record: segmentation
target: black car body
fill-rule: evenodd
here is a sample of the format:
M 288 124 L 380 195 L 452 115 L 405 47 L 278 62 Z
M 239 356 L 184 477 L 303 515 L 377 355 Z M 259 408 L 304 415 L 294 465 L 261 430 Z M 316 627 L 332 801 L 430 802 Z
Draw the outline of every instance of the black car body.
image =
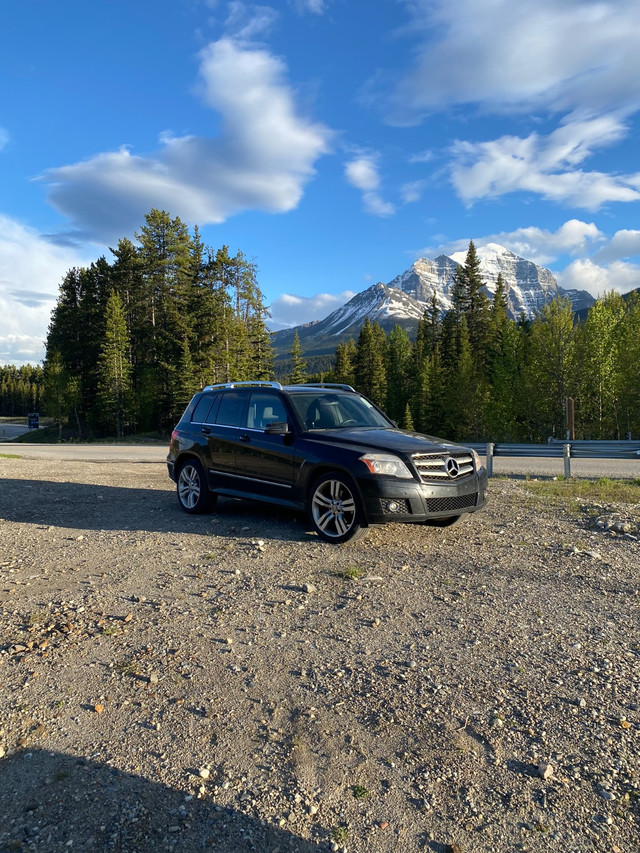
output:
M 342 543 L 362 535 L 369 525 L 388 522 L 450 524 L 463 515 L 479 510 L 486 502 L 487 475 L 473 449 L 399 428 L 370 401 L 348 386 L 323 384 L 283 386 L 275 382 L 210 385 L 194 396 L 172 434 L 167 462 L 169 475 L 176 483 L 180 507 L 191 514 L 206 511 L 218 495 L 254 499 L 306 511 L 318 536 L 329 542 Z

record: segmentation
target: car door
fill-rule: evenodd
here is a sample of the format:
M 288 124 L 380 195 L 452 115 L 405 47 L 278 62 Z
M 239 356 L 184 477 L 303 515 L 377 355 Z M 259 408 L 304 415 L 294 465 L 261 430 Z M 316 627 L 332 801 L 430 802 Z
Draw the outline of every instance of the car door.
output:
M 290 421 L 284 402 L 277 393 L 262 389 L 251 392 L 242 427 L 239 431 L 236 464 L 236 475 L 239 487 L 258 495 L 284 501 L 290 500 L 293 481 L 294 451 L 291 435 L 271 434 L 264 432 L 270 423 Z
M 207 435 L 208 457 L 208 472 L 212 488 L 236 488 L 236 449 L 238 444 L 239 430 L 244 418 L 244 412 L 247 400 L 246 393 L 234 391 L 225 391 L 220 397 L 219 403 L 211 409 L 207 419 L 207 423 L 203 425 L 203 432 Z

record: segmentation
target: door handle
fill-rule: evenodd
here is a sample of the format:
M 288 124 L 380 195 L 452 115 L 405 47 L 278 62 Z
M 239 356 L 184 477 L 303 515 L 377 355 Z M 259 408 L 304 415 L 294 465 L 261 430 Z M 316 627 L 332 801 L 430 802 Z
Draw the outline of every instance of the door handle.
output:
M 239 436 L 239 440 L 246 443 L 250 443 L 250 437 L 248 434 L 244 433 Z
M 202 426 L 201 432 L 204 434 L 209 435 L 211 432 L 210 428 L 206 426 L 204 426 L 203 428 Z

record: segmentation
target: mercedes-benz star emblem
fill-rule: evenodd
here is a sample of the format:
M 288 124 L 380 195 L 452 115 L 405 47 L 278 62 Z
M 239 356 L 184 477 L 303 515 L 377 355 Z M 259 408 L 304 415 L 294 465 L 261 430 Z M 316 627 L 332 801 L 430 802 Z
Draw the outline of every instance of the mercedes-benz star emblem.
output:
M 449 456 L 446 461 L 446 470 L 449 477 L 453 479 L 457 477 L 459 473 L 459 466 L 457 460 Z

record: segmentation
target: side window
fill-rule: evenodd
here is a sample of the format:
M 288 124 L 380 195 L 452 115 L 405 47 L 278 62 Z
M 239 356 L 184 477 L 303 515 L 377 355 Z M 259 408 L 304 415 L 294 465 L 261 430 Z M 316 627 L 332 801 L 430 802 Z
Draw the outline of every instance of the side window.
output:
M 192 414 L 191 419 L 191 423 L 207 423 L 206 419 L 209 412 L 215 399 L 214 395 L 203 395 L 199 400 Z
M 220 399 L 219 393 L 212 398 L 213 402 L 206 416 L 205 423 L 208 424 L 214 424 L 216 421 L 216 415 Z
M 283 402 L 277 395 L 269 392 L 252 392 L 247 415 L 247 427 L 253 429 L 264 430 L 270 423 L 279 422 L 285 422 L 287 417 Z
M 246 399 L 246 395 L 239 394 L 234 392 L 229 392 L 222 395 L 215 422 L 216 424 L 237 427 L 241 426 L 241 419 Z

